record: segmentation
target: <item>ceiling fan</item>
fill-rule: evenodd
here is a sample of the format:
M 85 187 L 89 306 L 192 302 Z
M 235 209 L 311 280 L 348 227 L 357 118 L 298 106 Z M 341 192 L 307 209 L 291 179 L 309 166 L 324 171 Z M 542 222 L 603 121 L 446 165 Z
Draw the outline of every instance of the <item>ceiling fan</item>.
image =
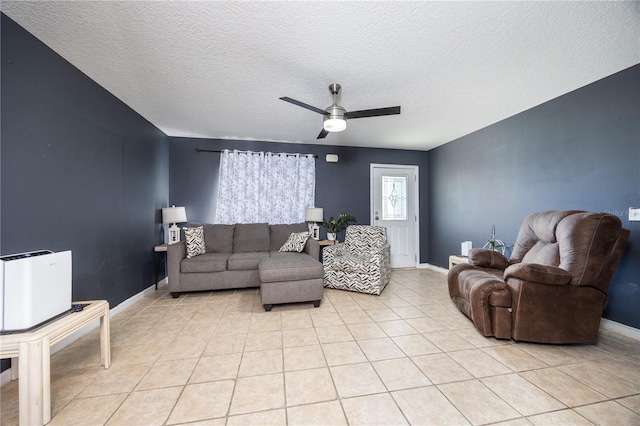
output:
M 288 97 L 281 97 L 279 99 L 318 113 L 323 115 L 323 128 L 317 139 L 325 138 L 329 132 L 337 132 L 345 130 L 347 119 L 351 119 L 400 114 L 400 106 L 363 110 L 347 112 L 345 109 L 336 103 L 336 97 L 342 87 L 338 83 L 333 83 L 328 87 L 333 96 L 333 104 L 324 110 L 312 106 Z

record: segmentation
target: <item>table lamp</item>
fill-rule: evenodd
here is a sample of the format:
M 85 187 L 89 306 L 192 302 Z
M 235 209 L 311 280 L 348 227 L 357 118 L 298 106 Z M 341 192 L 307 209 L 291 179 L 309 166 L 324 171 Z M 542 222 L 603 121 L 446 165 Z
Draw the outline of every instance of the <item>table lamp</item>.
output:
M 162 209 L 162 213 L 163 223 L 168 224 L 173 224 L 169 228 L 169 235 L 168 244 L 172 244 L 180 241 L 180 229 L 175 223 L 180 223 L 187 222 L 186 212 L 185 207 L 176 207 L 174 204 L 172 207 L 164 208 Z
M 316 224 L 323 221 L 323 208 L 310 207 L 306 209 L 305 216 L 305 221 L 314 223 L 310 228 L 312 234 L 312 238 L 319 241 L 319 226 Z

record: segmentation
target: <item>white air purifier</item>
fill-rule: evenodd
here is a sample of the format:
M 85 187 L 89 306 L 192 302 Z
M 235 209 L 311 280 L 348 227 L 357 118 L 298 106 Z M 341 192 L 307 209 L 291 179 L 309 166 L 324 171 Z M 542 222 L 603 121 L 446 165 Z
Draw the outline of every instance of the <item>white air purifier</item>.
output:
M 0 306 L 0 328 L 3 332 L 27 330 L 70 310 L 72 301 L 72 258 L 71 251 L 67 251 L 55 253 L 48 250 L 41 250 L 32 252 L 0 256 L 0 275 L 1 279 Z
M 472 247 L 472 242 L 470 241 L 465 241 L 461 243 L 461 256 L 466 257 L 468 256 L 469 249 L 470 251 Z

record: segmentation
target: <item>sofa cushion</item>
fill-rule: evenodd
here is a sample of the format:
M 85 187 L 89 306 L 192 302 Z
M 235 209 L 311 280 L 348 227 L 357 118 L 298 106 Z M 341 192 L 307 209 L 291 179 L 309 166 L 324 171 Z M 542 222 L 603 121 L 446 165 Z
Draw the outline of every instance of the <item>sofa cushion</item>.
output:
M 235 225 L 211 224 L 204 224 L 204 238 L 206 250 L 209 253 L 233 253 L 233 240 Z
M 277 252 L 287 240 L 292 233 L 296 233 L 308 231 L 308 227 L 306 223 L 298 223 L 296 224 L 285 224 L 271 225 L 269 226 L 270 234 L 270 251 Z
M 232 255 L 228 253 L 206 253 L 195 257 L 183 259 L 180 264 L 180 271 L 186 273 L 198 273 L 219 272 L 227 270 L 228 259 Z
M 324 273 L 323 264 L 306 254 L 286 252 L 284 253 L 273 253 L 271 257 L 267 258 L 261 260 L 259 268 L 260 282 L 283 282 L 322 278 Z
M 234 253 L 229 257 L 228 264 L 228 270 L 258 270 L 259 262 L 264 258 L 269 258 L 269 252 L 251 252 L 249 253 Z
M 233 243 L 233 253 L 267 252 L 269 251 L 270 245 L 269 227 L 267 223 L 258 223 L 254 224 L 235 224 Z
M 189 227 L 184 230 L 186 247 L 187 254 L 186 255 L 187 258 L 192 258 L 199 255 L 206 253 L 203 228 L 201 225 L 196 227 Z
M 299 253 L 303 251 L 306 243 L 310 236 L 310 232 L 306 231 L 304 232 L 296 233 L 292 233 L 287 240 L 278 251 L 281 252 L 297 252 Z

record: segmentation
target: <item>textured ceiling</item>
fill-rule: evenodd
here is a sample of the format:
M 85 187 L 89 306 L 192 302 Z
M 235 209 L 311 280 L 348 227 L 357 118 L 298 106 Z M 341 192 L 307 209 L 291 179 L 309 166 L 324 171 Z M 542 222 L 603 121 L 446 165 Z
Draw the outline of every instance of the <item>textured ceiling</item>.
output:
M 224 2 L 1 1 L 2 11 L 118 98 L 170 136 L 190 136 L 428 150 L 612 74 L 640 62 L 640 2 Z M 335 81 L 343 86 L 338 101 L 347 111 L 401 105 L 402 115 L 350 120 L 346 130 L 316 141 L 323 122 L 320 115 L 277 99 L 285 95 L 323 109 L 332 103 L 328 85 Z

